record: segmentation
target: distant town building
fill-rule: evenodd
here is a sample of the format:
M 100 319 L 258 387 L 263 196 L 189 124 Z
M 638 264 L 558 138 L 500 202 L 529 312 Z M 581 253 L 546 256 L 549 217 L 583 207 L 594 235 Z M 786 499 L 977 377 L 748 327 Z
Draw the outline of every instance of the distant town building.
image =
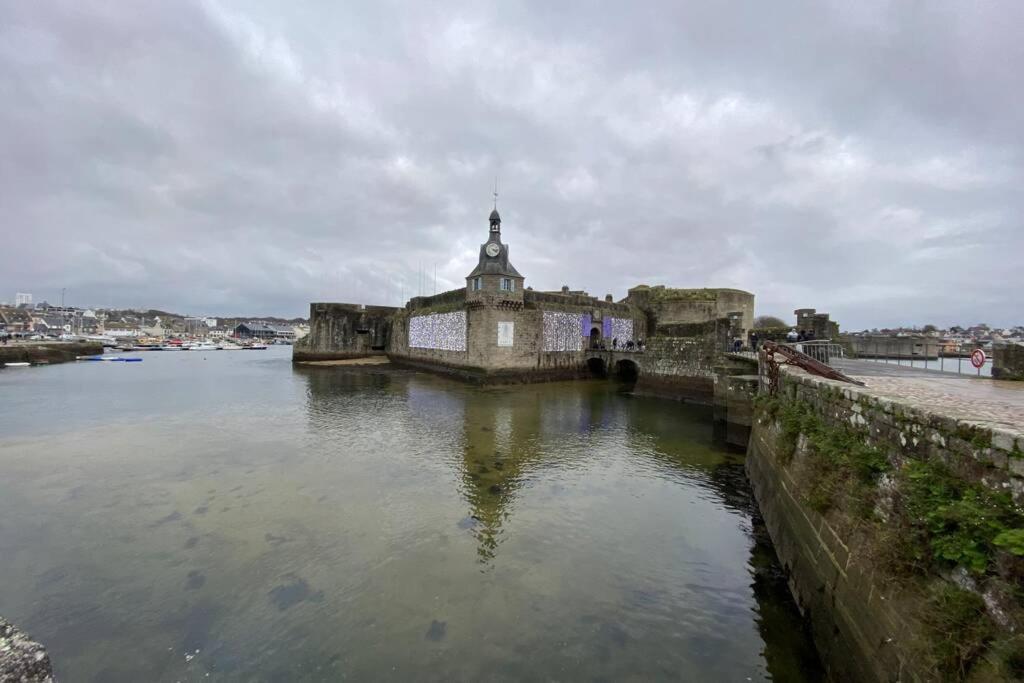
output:
M 184 334 L 189 336 L 200 337 L 204 336 L 208 333 L 209 327 L 206 321 L 206 318 L 198 317 L 186 317 L 184 320 Z
M 18 292 L 20 293 L 16 293 L 15 300 L 15 306 L 32 306 L 33 297 L 31 293 L 22 293 Z
M 260 321 L 250 321 L 245 323 L 241 323 L 234 328 L 234 337 L 245 339 L 259 339 L 263 340 L 274 339 L 285 339 L 294 340 L 296 335 L 295 331 L 291 326 L 268 323 Z
M 0 308 L 0 328 L 6 335 L 19 335 L 33 331 L 33 323 L 31 315 L 23 309 L 8 307 L 6 308 Z

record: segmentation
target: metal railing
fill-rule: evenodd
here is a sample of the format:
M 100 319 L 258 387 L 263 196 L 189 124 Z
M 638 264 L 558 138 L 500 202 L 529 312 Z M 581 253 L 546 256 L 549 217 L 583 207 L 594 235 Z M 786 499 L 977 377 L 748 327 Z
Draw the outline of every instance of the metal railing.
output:
M 916 338 L 908 337 L 889 340 L 853 339 L 847 343 L 851 353 L 847 356 L 860 360 L 910 367 L 929 371 L 986 376 L 991 376 L 992 357 L 975 343 L 955 343 L 925 340 L 920 341 Z M 986 355 L 980 368 L 972 365 L 971 354 L 979 350 Z
M 836 359 L 841 359 L 845 357 L 845 351 L 842 345 L 826 340 L 790 342 L 777 342 L 803 353 L 822 363 L 829 364 Z M 757 350 L 746 346 L 737 347 L 735 342 L 730 342 L 725 349 L 727 353 L 753 358 L 757 358 Z M 760 342 L 758 348 L 764 343 Z
M 826 340 L 811 340 L 813 341 L 795 342 L 788 345 L 822 363 L 831 364 L 836 360 L 845 358 L 845 350 L 842 345 Z

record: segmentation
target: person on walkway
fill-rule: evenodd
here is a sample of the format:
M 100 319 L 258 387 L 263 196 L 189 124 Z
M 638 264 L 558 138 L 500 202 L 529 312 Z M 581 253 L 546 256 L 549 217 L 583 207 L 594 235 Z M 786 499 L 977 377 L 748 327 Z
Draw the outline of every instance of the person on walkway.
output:
M 786 338 L 787 342 L 796 342 L 798 339 L 798 335 L 795 329 L 792 329 L 787 333 Z
M 614 337 L 612 342 L 613 350 L 616 350 L 618 346 L 618 342 L 617 337 L 615 339 Z
M 756 332 L 752 332 L 750 336 L 750 341 L 752 350 L 756 352 L 758 349 L 758 336 Z

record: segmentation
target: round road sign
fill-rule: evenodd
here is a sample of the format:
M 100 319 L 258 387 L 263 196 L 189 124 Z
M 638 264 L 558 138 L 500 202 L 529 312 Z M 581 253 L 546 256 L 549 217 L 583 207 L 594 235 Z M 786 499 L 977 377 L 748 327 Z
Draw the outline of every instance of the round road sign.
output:
M 981 349 L 977 349 L 972 352 L 971 357 L 971 361 L 972 365 L 976 368 L 981 368 L 984 364 L 986 360 L 986 356 L 985 352 Z

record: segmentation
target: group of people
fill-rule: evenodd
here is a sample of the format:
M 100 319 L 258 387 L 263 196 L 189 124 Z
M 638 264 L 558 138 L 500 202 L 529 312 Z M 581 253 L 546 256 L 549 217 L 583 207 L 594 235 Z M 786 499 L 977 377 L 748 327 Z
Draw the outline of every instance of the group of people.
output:
M 813 331 L 808 331 L 791 329 L 787 334 L 787 342 L 797 342 L 812 341 L 814 338 Z
M 815 338 L 812 330 L 802 330 L 790 329 L 786 336 L 787 343 L 797 343 L 811 341 Z M 750 333 L 750 346 L 753 351 L 757 351 L 761 340 L 756 332 Z M 739 352 L 743 347 L 743 343 L 741 339 L 735 338 L 732 344 L 732 351 Z
M 636 341 L 630 340 L 620 343 L 618 338 L 613 338 L 611 344 L 611 350 L 641 351 L 644 350 L 644 340 L 641 338 Z M 604 340 L 598 340 L 592 345 L 592 349 L 599 350 L 608 350 Z

